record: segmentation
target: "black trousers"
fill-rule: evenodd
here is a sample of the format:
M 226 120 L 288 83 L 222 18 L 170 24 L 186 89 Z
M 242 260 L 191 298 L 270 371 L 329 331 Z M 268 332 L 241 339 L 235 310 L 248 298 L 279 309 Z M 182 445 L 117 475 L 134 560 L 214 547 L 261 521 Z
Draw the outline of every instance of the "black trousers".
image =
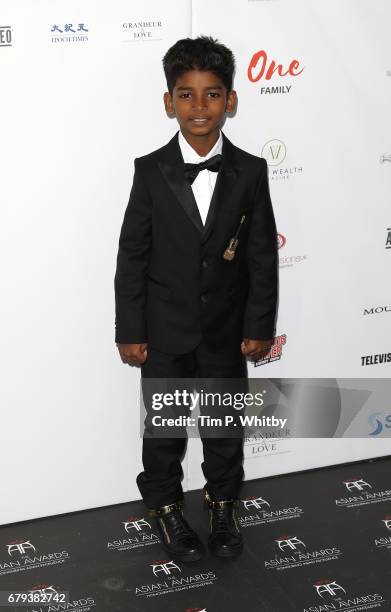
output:
M 235 383 L 243 381 L 240 387 L 247 390 L 247 364 L 239 346 L 234 349 L 222 351 L 210 348 L 202 341 L 193 351 L 182 355 L 173 355 L 161 352 L 148 346 L 148 358 L 141 368 L 142 378 L 167 379 L 178 378 L 235 379 Z M 147 425 L 147 416 L 144 430 L 142 456 L 144 470 L 137 477 L 136 481 L 144 502 L 149 510 L 176 502 L 183 498 L 183 490 L 181 484 L 183 473 L 181 462 L 186 449 L 187 436 L 170 438 L 153 435 Z M 200 428 L 204 460 L 201 466 L 205 478 L 208 492 L 217 499 L 237 498 L 243 478 L 243 427 L 238 426 L 233 437 L 215 437 L 203 436 Z M 151 407 L 146 405 L 147 415 Z

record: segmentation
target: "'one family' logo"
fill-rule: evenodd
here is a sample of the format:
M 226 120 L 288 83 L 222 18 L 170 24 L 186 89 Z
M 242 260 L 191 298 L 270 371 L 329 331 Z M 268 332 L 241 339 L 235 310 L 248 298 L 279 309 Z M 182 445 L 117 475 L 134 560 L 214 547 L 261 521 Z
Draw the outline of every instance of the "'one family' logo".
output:
M 283 64 L 277 62 L 273 59 L 269 60 L 266 50 L 259 50 L 252 55 L 248 67 L 247 73 L 248 79 L 252 82 L 256 82 L 263 78 L 270 81 L 276 72 L 279 77 L 287 77 L 285 76 L 297 77 L 303 72 L 304 68 L 300 68 L 300 62 L 296 59 L 291 60 L 287 68 L 285 70 Z

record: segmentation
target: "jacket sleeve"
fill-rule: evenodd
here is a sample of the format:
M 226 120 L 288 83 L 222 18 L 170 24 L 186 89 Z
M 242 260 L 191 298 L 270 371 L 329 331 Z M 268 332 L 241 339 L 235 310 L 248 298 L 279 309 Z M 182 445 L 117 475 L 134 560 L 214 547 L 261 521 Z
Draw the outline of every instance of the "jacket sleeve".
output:
M 139 161 L 136 157 L 134 161 L 134 176 L 128 204 L 124 216 L 119 238 L 119 244 L 114 282 L 115 296 L 115 343 L 142 343 L 147 342 L 147 332 L 145 311 L 146 301 L 146 276 L 149 260 L 151 244 L 151 202 L 147 189 L 140 171 Z
M 267 161 L 261 157 L 262 169 L 256 190 L 252 221 L 250 229 L 247 250 L 247 257 L 250 285 L 244 318 L 243 337 L 250 339 L 260 339 L 267 340 L 275 337 L 275 322 L 277 309 L 278 281 L 278 253 L 276 225 L 269 190 Z

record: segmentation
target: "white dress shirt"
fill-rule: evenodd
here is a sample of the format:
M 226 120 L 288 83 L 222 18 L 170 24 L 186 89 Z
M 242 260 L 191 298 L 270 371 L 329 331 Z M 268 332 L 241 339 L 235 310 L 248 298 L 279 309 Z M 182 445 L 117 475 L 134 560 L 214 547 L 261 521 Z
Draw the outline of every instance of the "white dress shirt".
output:
M 196 178 L 191 185 L 197 204 L 203 224 L 205 224 L 218 173 L 206 169 L 199 172 Z M 205 157 L 200 156 L 186 140 L 180 130 L 178 140 L 182 155 L 185 163 L 200 163 L 215 155 L 222 153 L 222 134 L 220 129 L 218 140 Z

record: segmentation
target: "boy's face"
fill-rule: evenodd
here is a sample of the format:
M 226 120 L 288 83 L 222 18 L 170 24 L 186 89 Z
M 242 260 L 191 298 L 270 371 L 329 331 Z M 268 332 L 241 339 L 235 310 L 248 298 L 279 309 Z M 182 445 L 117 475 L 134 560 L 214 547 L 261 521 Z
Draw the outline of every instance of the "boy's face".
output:
M 221 79 L 210 71 L 203 71 L 194 69 L 186 72 L 178 78 L 171 94 L 166 91 L 164 98 L 165 107 L 168 114 L 176 117 L 183 134 L 189 140 L 199 137 L 206 137 L 211 134 L 217 135 L 226 113 L 234 111 L 237 99 L 235 90 L 228 92 Z

